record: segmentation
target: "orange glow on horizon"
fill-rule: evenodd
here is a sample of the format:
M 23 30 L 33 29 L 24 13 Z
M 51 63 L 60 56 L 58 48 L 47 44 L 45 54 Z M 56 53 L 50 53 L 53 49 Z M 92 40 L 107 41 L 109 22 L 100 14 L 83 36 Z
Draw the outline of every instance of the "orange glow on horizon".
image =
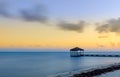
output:
M 36 22 L 32 23 L 33 22 L 27 22 L 11 20 L 2 20 L 0 23 L 0 46 L 1 48 L 8 47 L 14 48 L 15 47 L 25 47 L 46 48 L 66 48 L 73 47 L 77 46 L 85 48 L 118 48 L 120 44 L 120 37 L 116 35 L 111 33 L 106 36 L 107 37 L 102 37 L 101 35 L 96 32 L 95 33 L 94 27 L 96 27 L 92 25 L 88 26 L 88 27 L 83 33 L 79 33 L 70 31 L 64 31 L 59 29 L 55 26 L 48 25 L 42 24 Z

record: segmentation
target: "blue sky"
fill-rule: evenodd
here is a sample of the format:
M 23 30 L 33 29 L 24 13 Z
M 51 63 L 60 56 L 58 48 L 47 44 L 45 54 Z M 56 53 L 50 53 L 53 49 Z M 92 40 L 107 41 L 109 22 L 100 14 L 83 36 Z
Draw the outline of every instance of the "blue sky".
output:
M 41 2 L 45 4 L 48 8 L 49 12 L 50 10 L 50 15 L 54 17 L 63 18 L 68 18 L 83 19 L 99 19 L 103 18 L 102 19 L 106 18 L 119 17 L 120 15 L 120 0 L 42 0 Z
M 18 13 L 18 9 L 23 8 L 23 9 L 28 8 L 32 8 L 30 7 L 34 5 L 35 4 L 40 4 L 44 5 L 44 8 L 45 6 L 47 12 L 47 16 L 49 16 L 51 18 L 69 19 L 79 19 L 84 20 L 88 19 L 93 20 L 99 19 L 97 20 L 112 18 L 116 18 L 120 16 L 120 0 L 7 0 L 5 1 L 9 3 L 10 5 L 11 3 L 9 10 L 10 11 L 14 13 L 12 14 L 14 14 Z M 4 1 L 6 0 L 2 0 Z

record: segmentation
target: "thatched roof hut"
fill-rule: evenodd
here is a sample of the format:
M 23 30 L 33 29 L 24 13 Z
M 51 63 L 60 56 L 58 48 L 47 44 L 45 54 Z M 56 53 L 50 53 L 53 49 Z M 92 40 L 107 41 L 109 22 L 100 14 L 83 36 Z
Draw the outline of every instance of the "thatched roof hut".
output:
M 84 49 L 77 47 L 70 49 L 70 51 L 84 51 Z

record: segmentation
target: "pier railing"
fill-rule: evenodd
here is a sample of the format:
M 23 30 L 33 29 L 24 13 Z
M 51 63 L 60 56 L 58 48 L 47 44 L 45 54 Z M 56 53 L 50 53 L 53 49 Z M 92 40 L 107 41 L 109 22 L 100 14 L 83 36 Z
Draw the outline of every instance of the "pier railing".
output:
M 78 57 L 87 56 L 91 57 L 89 56 L 94 57 L 120 57 L 120 53 L 108 53 L 102 52 L 96 53 L 98 52 L 94 53 L 96 52 L 91 53 L 85 52 L 80 52 L 74 51 L 76 52 L 70 52 L 70 56 L 73 57 Z

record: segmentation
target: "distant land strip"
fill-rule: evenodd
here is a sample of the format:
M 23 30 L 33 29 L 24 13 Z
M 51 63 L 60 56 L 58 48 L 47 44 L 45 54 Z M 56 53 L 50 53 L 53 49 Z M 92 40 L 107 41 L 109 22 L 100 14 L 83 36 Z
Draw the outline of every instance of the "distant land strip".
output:
M 75 75 L 69 77 L 92 77 L 104 74 L 110 72 L 117 71 L 115 70 L 120 70 L 120 63 L 116 63 L 114 64 L 113 64 L 103 67 L 90 70 L 89 70 L 85 72 L 85 71 L 78 74 L 73 74 Z

